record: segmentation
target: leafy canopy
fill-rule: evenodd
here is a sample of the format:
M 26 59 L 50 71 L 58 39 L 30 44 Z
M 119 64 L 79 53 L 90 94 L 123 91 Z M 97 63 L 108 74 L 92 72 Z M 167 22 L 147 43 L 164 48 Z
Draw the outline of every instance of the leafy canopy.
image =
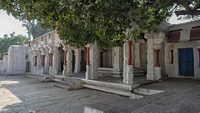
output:
M 175 11 L 179 11 L 178 14 L 181 15 L 180 11 L 185 12 L 190 15 L 197 14 L 190 12 L 198 10 L 199 0 L 185 0 L 187 1 L 179 0 L 0 0 L 0 8 L 5 10 L 10 13 L 14 16 L 19 19 L 33 20 L 36 19 L 41 22 L 43 26 L 50 27 L 59 28 L 58 32 L 61 38 L 68 44 L 79 47 L 91 43 L 97 42 L 101 47 L 105 47 L 116 46 L 121 45 L 127 37 L 125 35 L 128 28 L 132 37 L 133 35 L 135 39 L 141 31 L 149 31 L 153 30 L 155 26 L 161 23 Z

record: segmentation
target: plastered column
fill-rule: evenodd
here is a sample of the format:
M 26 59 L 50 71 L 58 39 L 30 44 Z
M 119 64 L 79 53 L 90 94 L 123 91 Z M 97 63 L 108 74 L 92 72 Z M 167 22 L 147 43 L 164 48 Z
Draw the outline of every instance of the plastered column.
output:
M 74 73 L 80 73 L 81 63 L 80 65 L 81 61 L 81 50 L 80 49 L 76 49 L 75 52 L 75 66 Z
M 46 48 L 45 55 L 45 74 L 49 74 L 49 52 L 48 48 Z
M 112 60 L 114 60 L 113 65 L 114 71 L 113 74 L 114 72 L 113 76 L 116 77 L 121 77 L 122 76 L 123 64 L 123 48 L 121 47 L 117 47 L 113 48 L 114 53 L 113 51 L 113 54 L 114 59 Z M 116 70 L 118 71 L 115 71 Z
M 72 74 L 72 51 L 73 50 L 69 49 L 67 51 L 67 65 L 66 76 L 71 76 Z
M 49 74 L 52 75 L 53 63 L 53 56 L 54 52 L 53 47 L 49 47 Z
M 42 60 L 41 56 L 42 57 L 40 49 L 38 52 L 37 61 L 37 73 L 40 74 L 41 74 L 41 69 L 42 65 L 41 64 L 41 58 Z
M 135 58 L 135 67 L 140 68 L 141 64 L 140 66 L 140 43 L 135 43 L 135 47 L 134 45 L 135 49 L 135 56 L 134 54 Z
M 63 65 L 63 76 L 66 76 L 67 74 L 67 48 L 65 46 L 63 49 L 64 53 L 63 51 L 63 58 L 64 56 L 63 60 L 64 58 Z
M 41 71 L 41 74 L 44 74 L 45 72 L 45 60 L 46 52 L 45 48 L 41 48 L 41 69 L 40 67 Z
M 160 57 L 160 53 L 162 50 L 163 44 L 162 46 L 165 37 L 164 33 L 148 33 L 150 34 L 145 34 L 145 37 L 147 37 L 147 63 L 148 61 L 147 66 L 147 79 L 150 80 L 159 80 L 161 78 L 161 74 Z
M 88 44 L 86 50 L 87 54 L 87 58 L 86 73 L 86 79 L 96 79 L 98 76 L 97 69 L 99 62 L 99 50 L 96 43 L 94 44 Z
M 54 47 L 53 50 L 53 61 L 52 74 L 54 75 L 58 74 L 58 62 L 59 64 L 58 60 L 58 56 L 59 58 L 58 53 L 58 47 Z
M 123 83 L 126 84 L 133 84 L 133 75 L 134 77 L 133 72 L 133 66 L 132 55 L 133 55 L 132 53 L 133 49 L 132 42 L 131 40 L 127 40 L 124 44 L 123 48 L 124 54 L 124 62 L 123 66 L 124 64 L 123 73 Z

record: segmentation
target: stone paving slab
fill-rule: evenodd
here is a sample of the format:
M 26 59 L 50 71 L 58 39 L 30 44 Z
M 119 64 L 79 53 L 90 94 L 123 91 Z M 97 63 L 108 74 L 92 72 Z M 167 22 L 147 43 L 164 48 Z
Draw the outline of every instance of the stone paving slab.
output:
M 27 113 L 30 111 L 34 111 L 37 113 L 83 113 L 84 107 L 87 106 L 95 106 L 95 108 L 107 109 L 113 111 L 117 111 L 120 113 L 200 113 L 200 81 L 195 80 L 179 79 L 170 79 L 157 83 L 145 86 L 143 88 L 155 90 L 163 90 L 164 92 L 157 94 L 146 96 L 140 99 L 131 99 L 121 96 L 113 94 L 103 92 L 89 89 L 84 89 L 69 91 L 53 87 L 53 83 L 44 83 L 36 79 L 32 78 L 27 78 L 23 76 L 0 76 L 0 113 Z

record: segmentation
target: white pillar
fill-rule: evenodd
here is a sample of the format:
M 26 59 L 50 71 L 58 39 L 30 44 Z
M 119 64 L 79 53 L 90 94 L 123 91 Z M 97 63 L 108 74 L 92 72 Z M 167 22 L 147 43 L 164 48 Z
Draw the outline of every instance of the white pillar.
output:
M 48 48 L 46 48 L 45 59 L 45 74 L 49 74 L 49 52 Z
M 133 72 L 133 68 L 132 55 L 133 57 L 132 53 L 133 49 L 132 42 L 131 40 L 127 40 L 124 44 L 123 48 L 124 54 L 124 62 L 123 66 L 124 64 L 123 71 L 123 83 L 126 84 L 133 84 L 133 75 L 134 77 Z
M 80 70 L 81 67 L 81 63 L 80 65 L 81 61 L 81 50 L 80 49 L 76 49 L 75 52 L 75 66 L 74 73 L 80 73 L 81 68 Z
M 46 51 L 43 47 L 41 50 L 41 74 L 44 74 L 45 72 L 45 61 Z
M 116 77 L 121 77 L 122 76 L 123 64 L 123 52 L 122 47 L 116 47 L 112 49 L 114 50 L 113 55 L 114 59 L 112 60 L 114 60 L 113 65 L 114 71 L 113 72 L 113 76 Z
M 48 53 L 49 57 L 49 74 L 52 75 L 53 63 L 53 47 L 49 47 L 49 55 Z
M 62 59 L 64 59 L 63 64 L 63 76 L 66 76 L 67 74 L 67 48 L 65 47 L 62 49 L 64 50 L 63 55 L 64 58 Z
M 140 68 L 141 67 L 140 62 L 140 43 L 135 43 L 135 47 L 134 45 L 135 49 L 135 53 L 134 58 L 135 56 L 134 60 L 135 58 L 134 62 L 135 60 L 135 67 Z
M 41 64 L 41 60 L 42 54 L 41 56 L 41 51 L 39 49 L 38 54 L 37 58 L 38 56 L 37 61 L 37 66 L 36 70 L 37 68 L 37 73 L 40 74 L 41 74 L 41 66 L 42 68 Z
M 99 50 L 96 43 L 94 44 L 92 44 L 88 45 L 87 50 L 87 60 L 88 58 L 89 62 L 87 62 L 86 71 L 86 79 L 96 79 L 98 76 L 97 70 L 99 63 Z
M 158 63 L 160 59 L 160 55 L 159 54 L 161 50 L 162 52 L 162 47 L 165 47 L 163 46 L 162 45 L 165 38 L 165 34 L 163 33 L 148 33 L 150 34 L 145 34 L 145 37 L 147 37 L 147 63 L 148 61 L 147 68 L 147 79 L 150 80 L 157 80 L 161 78 L 161 70 L 160 63 Z
M 58 53 L 58 47 L 54 47 L 53 50 L 53 61 L 52 74 L 56 75 L 57 73 L 58 75 L 58 62 L 59 64 L 58 60 L 58 56 L 59 58 Z
M 67 76 L 71 76 L 72 72 L 72 50 L 70 49 L 68 50 L 67 51 L 67 68 L 66 72 Z

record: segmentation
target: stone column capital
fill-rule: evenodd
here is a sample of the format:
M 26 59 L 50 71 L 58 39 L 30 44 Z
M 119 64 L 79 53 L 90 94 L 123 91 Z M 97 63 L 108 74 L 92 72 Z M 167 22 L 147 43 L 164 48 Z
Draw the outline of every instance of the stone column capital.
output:
M 34 57 L 35 56 L 37 56 L 38 52 L 37 50 L 33 50 Z
M 66 51 L 67 51 L 68 48 L 65 46 L 63 46 L 63 50 Z
M 45 48 L 41 48 L 40 51 L 41 49 L 41 54 L 44 55 L 46 54 L 46 52 Z
M 80 55 L 80 49 L 75 49 L 75 55 Z

